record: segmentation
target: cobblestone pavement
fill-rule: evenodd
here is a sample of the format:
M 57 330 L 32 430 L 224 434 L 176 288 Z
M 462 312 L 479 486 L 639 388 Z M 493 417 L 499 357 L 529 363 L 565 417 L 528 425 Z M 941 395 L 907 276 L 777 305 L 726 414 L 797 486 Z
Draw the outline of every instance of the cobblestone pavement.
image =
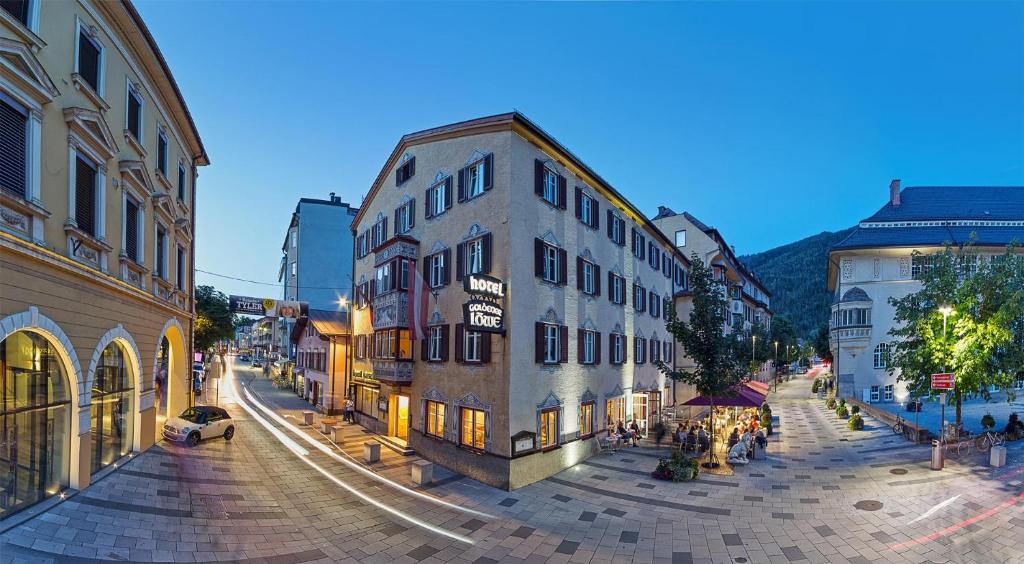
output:
M 239 428 L 234 441 L 210 440 L 193 449 L 161 443 L 81 493 L 0 536 L 0 560 L 33 562 L 152 561 L 351 562 L 500 562 L 829 563 L 1023 562 L 1024 550 L 1018 536 L 1024 528 L 1022 444 L 1011 446 L 1011 465 L 990 470 L 979 457 L 950 462 L 942 473 L 928 470 L 928 447 L 912 446 L 869 418 L 867 431 L 853 432 L 809 395 L 809 381 L 786 382 L 769 400 L 778 419 L 767 458 L 737 469 L 734 476 L 701 475 L 696 481 L 674 484 L 649 479 L 659 453 L 649 445 L 593 458 L 548 479 L 509 493 L 457 475 L 444 474 L 428 488 L 414 488 L 408 479 L 411 460 L 386 450 L 372 469 L 394 482 L 386 483 L 350 460 L 312 428 L 299 431 L 315 440 L 306 442 L 281 423 L 294 421 L 227 404 Z M 252 399 L 281 405 L 281 415 L 292 415 L 303 406 L 256 380 Z M 337 446 L 355 453 L 369 435 L 353 424 Z M 275 431 L 267 431 L 255 418 L 267 419 Z

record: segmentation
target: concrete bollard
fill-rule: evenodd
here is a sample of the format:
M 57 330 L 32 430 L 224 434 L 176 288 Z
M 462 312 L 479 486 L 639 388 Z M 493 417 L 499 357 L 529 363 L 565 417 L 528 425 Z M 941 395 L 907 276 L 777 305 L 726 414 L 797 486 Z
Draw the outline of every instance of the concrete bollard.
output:
M 411 476 L 412 482 L 418 485 L 423 485 L 433 483 L 433 463 L 425 460 L 420 460 L 413 463 L 411 467 Z
M 320 429 L 323 434 L 329 434 L 332 430 L 335 425 L 337 425 L 338 421 L 332 418 L 325 418 L 320 420 Z
M 991 448 L 990 457 L 990 466 L 995 467 L 1003 467 L 1006 463 L 1006 457 L 1007 455 L 1005 446 L 995 446 Z
M 364 461 L 368 463 L 374 463 L 380 461 L 380 443 L 376 441 L 366 441 L 364 445 L 363 453 Z
M 309 426 L 313 425 L 314 419 L 314 412 L 310 411 L 303 411 L 302 414 L 303 420 L 303 424 Z
M 343 426 L 338 425 L 331 428 L 329 434 L 331 440 L 336 443 L 340 442 L 343 438 Z

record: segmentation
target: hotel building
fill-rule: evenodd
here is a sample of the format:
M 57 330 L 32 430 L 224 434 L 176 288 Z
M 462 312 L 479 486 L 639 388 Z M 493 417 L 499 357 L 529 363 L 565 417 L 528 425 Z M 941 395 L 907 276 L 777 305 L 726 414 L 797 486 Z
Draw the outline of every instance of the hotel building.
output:
M 838 375 L 838 394 L 870 402 L 905 402 L 908 398 L 906 384 L 889 373 L 886 366 L 895 314 L 890 298 L 901 298 L 922 289 L 917 277 L 930 267 L 930 255 L 944 250 L 947 245 L 958 246 L 973 244 L 973 250 L 981 256 L 1003 254 L 1010 243 L 1024 243 L 1024 187 L 936 186 L 901 188 L 899 180 L 892 180 L 889 189 L 889 201 L 876 213 L 860 222 L 850 235 L 829 250 L 827 286 L 834 293 L 830 321 L 830 346 L 834 361 L 833 373 Z
M 660 359 L 672 363 L 673 343 L 665 328 L 663 301 L 685 286 L 687 262 L 667 238 L 621 194 L 561 144 L 519 113 L 509 113 L 445 126 L 403 136 L 385 164 L 354 219 L 356 302 L 353 314 L 354 353 L 353 386 L 360 421 L 397 447 L 410 449 L 453 470 L 498 487 L 517 488 L 561 471 L 596 451 L 598 435 L 613 421 L 636 419 L 644 428 L 660 408 L 666 379 L 653 363 Z M 426 302 L 427 337 L 417 341 L 408 332 L 409 300 L 416 296 L 417 272 L 429 287 Z M 484 328 L 496 318 L 502 321 L 502 333 L 466 329 L 470 322 Z M 488 314 L 473 315 L 474 303 Z
M 0 298 L 0 494 L 0 519 L 68 488 L 79 490 L 121 457 L 149 448 L 160 435 L 162 418 L 189 406 L 193 302 L 193 273 L 196 170 L 209 160 L 184 100 L 153 37 L 129 1 L 44 2 L 37 0 L 0 2 Z

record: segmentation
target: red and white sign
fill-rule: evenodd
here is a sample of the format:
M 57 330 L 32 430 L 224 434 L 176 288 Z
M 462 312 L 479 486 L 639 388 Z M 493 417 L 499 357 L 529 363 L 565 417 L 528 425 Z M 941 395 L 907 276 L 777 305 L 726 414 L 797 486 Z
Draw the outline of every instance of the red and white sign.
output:
M 954 375 L 951 373 L 940 373 L 931 375 L 931 389 L 954 389 Z

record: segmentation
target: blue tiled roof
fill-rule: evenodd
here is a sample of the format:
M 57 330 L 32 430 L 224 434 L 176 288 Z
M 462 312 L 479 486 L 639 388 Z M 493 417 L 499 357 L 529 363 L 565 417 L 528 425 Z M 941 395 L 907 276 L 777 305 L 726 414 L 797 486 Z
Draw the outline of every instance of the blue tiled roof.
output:
M 870 222 L 976 219 L 981 220 L 1024 220 L 1024 186 L 969 186 L 965 187 L 945 186 L 934 187 L 922 186 L 904 188 L 900 194 L 901 203 L 898 207 L 888 203 L 872 216 L 863 221 Z
M 847 238 L 833 246 L 832 250 L 885 247 L 941 246 L 947 243 L 957 245 L 970 242 L 974 239 L 975 244 L 983 246 L 1005 246 L 1014 241 L 1024 244 L 1024 227 L 989 227 L 889 227 L 870 228 L 858 227 Z

